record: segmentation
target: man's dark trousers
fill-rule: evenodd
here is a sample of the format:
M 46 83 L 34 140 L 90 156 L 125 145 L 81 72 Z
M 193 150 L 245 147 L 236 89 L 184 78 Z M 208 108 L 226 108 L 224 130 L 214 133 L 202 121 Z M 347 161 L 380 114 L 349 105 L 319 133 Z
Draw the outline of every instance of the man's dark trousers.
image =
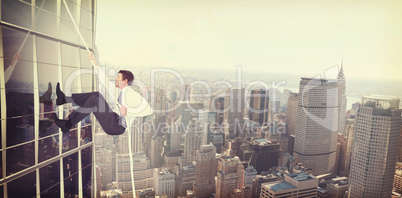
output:
M 93 113 L 105 132 L 110 135 L 119 135 L 125 133 L 125 128 L 121 125 L 120 116 L 111 109 L 102 95 L 98 92 L 91 92 L 87 93 L 72 94 L 72 99 L 75 104 L 80 107 L 74 111 L 68 116 L 73 126 L 75 125 L 86 117 L 91 113 Z

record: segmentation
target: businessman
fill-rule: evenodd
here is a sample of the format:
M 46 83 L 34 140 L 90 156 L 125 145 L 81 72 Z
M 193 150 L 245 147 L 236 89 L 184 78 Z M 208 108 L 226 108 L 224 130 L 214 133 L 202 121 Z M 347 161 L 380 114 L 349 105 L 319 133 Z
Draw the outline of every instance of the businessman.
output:
M 73 111 L 66 120 L 58 119 L 56 115 L 54 115 L 54 121 L 57 126 L 60 127 L 63 133 L 67 132 L 75 125 L 91 113 L 93 113 L 105 132 L 110 135 L 119 135 L 124 133 L 130 120 L 136 117 L 140 117 L 147 116 L 152 114 L 152 109 L 144 98 L 130 87 L 134 80 L 134 76 L 130 71 L 124 70 L 120 70 L 115 81 L 116 87 L 120 89 L 118 98 L 119 110 L 117 113 L 112 110 L 107 103 L 104 98 L 99 92 L 95 92 L 74 94 L 70 97 L 66 96 L 60 89 L 60 85 L 58 82 L 56 89 L 56 96 L 57 94 L 56 104 L 60 105 L 73 102 L 80 107 Z

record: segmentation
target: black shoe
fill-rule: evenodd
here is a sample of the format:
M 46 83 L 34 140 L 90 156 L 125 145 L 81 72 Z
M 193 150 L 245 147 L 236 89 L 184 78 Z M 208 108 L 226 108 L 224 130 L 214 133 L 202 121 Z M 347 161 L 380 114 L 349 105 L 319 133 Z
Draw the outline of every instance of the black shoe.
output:
M 40 103 L 43 103 L 47 101 L 51 101 L 52 90 L 52 86 L 50 82 L 49 82 L 47 91 L 41 96 L 40 97 Z
M 56 88 L 56 93 L 57 97 L 56 102 L 57 105 L 62 105 L 66 103 L 67 103 L 65 95 L 60 89 L 60 85 L 58 82 Z
M 64 120 L 58 119 L 56 114 L 53 114 L 54 123 L 61 129 L 63 133 L 65 133 L 69 132 L 72 126 L 71 121 L 69 120 Z

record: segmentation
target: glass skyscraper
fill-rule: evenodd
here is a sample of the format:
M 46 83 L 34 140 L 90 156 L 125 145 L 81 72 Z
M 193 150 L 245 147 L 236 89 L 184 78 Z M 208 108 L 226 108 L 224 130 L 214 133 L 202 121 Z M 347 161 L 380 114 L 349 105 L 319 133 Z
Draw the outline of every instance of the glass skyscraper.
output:
M 1 0 L 0 61 L 1 134 L 0 139 L 1 144 L 0 153 L 0 197 L 94 197 L 96 189 L 93 162 L 94 145 L 92 139 L 94 132 L 92 114 L 77 125 L 68 133 L 62 134 L 53 122 L 53 112 L 61 118 L 66 117 L 73 106 L 55 106 L 56 97 L 55 90 L 57 82 L 60 82 L 63 91 L 70 93 L 90 92 L 96 90 L 95 84 L 96 78 L 84 45 L 81 41 L 64 4 L 63 0 Z M 96 17 L 96 0 L 65 0 L 81 33 L 90 50 L 94 50 L 95 21 Z M 19 51 L 20 56 L 17 62 L 13 61 Z

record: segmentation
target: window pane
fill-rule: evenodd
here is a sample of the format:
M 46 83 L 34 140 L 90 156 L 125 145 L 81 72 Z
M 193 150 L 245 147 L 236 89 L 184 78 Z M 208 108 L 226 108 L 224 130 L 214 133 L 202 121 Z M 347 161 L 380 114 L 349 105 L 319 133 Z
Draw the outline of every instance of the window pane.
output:
M 28 4 L 21 1 L 13 0 L 4 0 L 0 3 L 2 3 L 1 8 L 1 18 L 3 21 L 18 25 L 26 28 L 30 28 L 31 26 L 31 6 Z
M 41 33 L 43 33 L 57 38 L 58 37 L 58 33 L 57 22 L 58 19 L 56 15 L 43 10 L 37 9 L 36 10 L 36 17 L 35 30 Z M 55 1 L 50 1 L 53 2 L 57 2 Z
M 83 8 L 81 10 L 81 22 L 80 24 L 81 26 L 90 30 L 92 30 L 92 13 L 89 11 Z
M 83 197 L 91 197 L 91 178 L 92 174 L 91 165 L 89 165 L 83 169 L 82 172 L 82 181 L 83 187 L 82 185 L 83 191 Z
M 41 186 L 40 184 L 41 197 L 60 197 L 60 161 L 57 161 L 40 169 L 40 180 Z
M 13 181 L 9 182 L 7 187 L 8 193 L 8 197 L 36 197 L 36 186 L 35 175 L 35 171 L 33 172 L 28 174 Z
M 93 71 L 92 69 L 82 69 L 83 74 L 81 76 L 81 84 L 82 92 L 92 92 L 94 76 Z
M 36 0 L 35 3 L 36 5 L 35 6 L 36 8 L 40 8 L 50 12 L 56 14 L 57 8 L 57 1 L 41 0 Z
M 4 62 L 5 68 L 9 66 L 11 63 L 15 54 L 17 53 L 20 48 L 22 48 L 21 52 L 20 59 L 16 65 L 18 67 L 19 63 L 22 61 L 27 61 L 32 62 L 33 58 L 33 42 L 32 35 L 30 35 L 26 32 L 24 32 L 13 30 L 7 28 L 3 28 L 3 49 L 7 49 L 3 51 L 4 55 L 4 59 L 5 58 Z M 24 44 L 24 41 L 27 36 L 27 38 Z
M 82 0 L 81 3 L 82 7 L 87 10 L 90 11 L 92 10 L 92 1 L 90 0 Z
M 77 129 L 72 129 L 74 130 L 70 130 L 68 133 L 64 133 L 63 136 L 63 153 L 75 148 L 77 148 L 78 144 L 77 135 Z
M 55 111 L 57 106 L 55 102 L 56 98 L 56 93 L 55 93 L 58 80 L 58 70 L 57 66 L 39 63 L 38 64 L 38 77 L 39 81 L 40 109 L 40 118 L 53 118 L 48 116 L 43 115 L 43 113 L 49 113 Z
M 37 37 L 37 48 L 36 46 L 37 52 L 37 59 L 39 63 L 47 63 L 51 64 L 58 65 L 59 44 L 55 42 L 50 40 Z M 47 75 L 51 74 L 57 76 L 57 72 L 55 73 L 47 73 Z
M 63 92 L 67 95 L 71 95 L 73 93 L 81 93 L 79 89 L 81 85 L 80 84 L 80 80 L 81 72 L 79 68 L 62 66 L 63 78 L 63 87 L 61 88 Z
M 87 125 L 89 126 L 82 127 L 81 130 L 81 145 L 83 145 L 92 141 L 92 125 Z
M 34 143 L 32 142 L 16 147 L 7 149 L 6 151 L 7 159 L 6 163 L 7 171 L 7 176 L 11 175 L 27 168 L 33 165 L 34 165 L 35 160 L 34 159 Z M 11 196 L 14 197 L 18 197 L 16 196 Z
M 78 153 L 75 153 L 63 159 L 64 180 L 64 184 L 65 196 L 68 197 L 75 197 L 75 195 L 78 195 Z
M 58 145 L 59 139 L 59 135 L 55 135 L 44 139 L 39 140 L 39 155 L 38 157 L 39 163 L 45 161 L 54 157 L 58 155 L 59 153 L 59 143 Z
M 7 119 L 7 147 L 25 142 L 30 141 L 34 139 L 34 117 L 33 115 L 31 116 L 26 116 L 15 118 L 13 118 Z
M 69 20 L 65 19 L 61 19 L 60 22 L 60 39 L 76 44 L 80 43 L 79 42 L 79 35 L 76 30 L 73 23 Z
M 79 51 L 77 47 L 73 47 L 68 45 L 62 44 L 61 45 L 62 65 L 65 66 L 81 67 L 79 65 Z
M 80 31 L 83 37 L 83 38 L 86 43 L 89 49 L 90 48 L 92 47 L 92 31 L 89 29 L 82 27 L 80 27 Z M 81 40 L 80 40 L 79 44 L 84 46 L 84 45 Z

